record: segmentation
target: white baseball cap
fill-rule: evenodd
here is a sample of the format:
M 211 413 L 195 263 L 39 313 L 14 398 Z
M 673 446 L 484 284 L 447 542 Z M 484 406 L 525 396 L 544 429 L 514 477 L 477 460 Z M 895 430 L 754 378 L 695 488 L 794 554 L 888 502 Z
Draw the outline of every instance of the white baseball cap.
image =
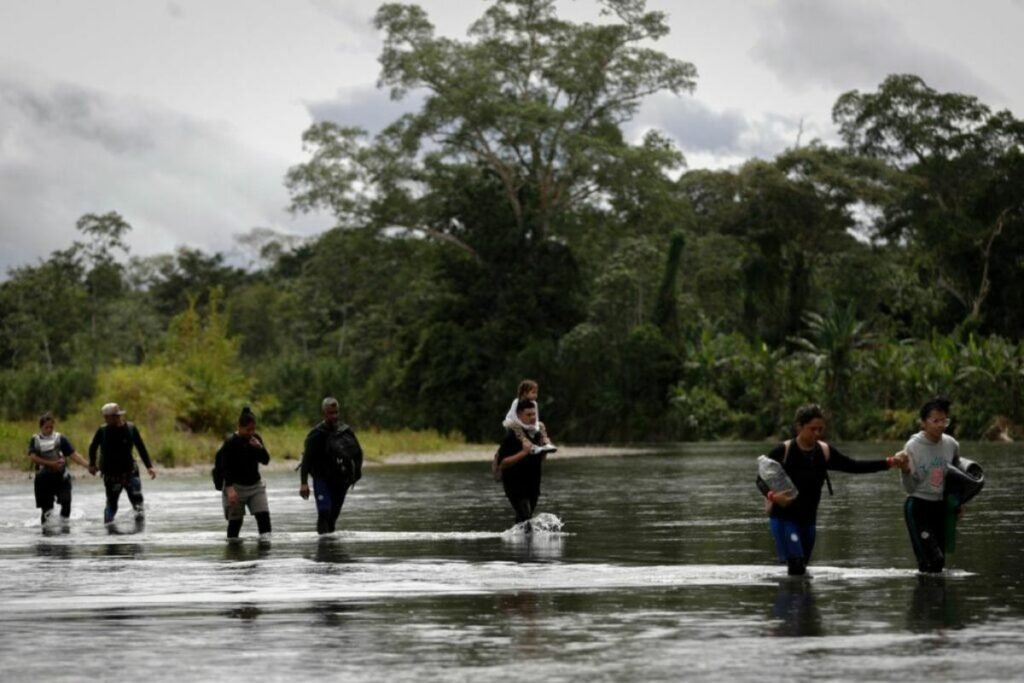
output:
M 124 415 L 125 411 L 121 409 L 119 405 L 115 403 L 107 403 L 102 406 L 101 411 L 103 416 L 118 415 Z

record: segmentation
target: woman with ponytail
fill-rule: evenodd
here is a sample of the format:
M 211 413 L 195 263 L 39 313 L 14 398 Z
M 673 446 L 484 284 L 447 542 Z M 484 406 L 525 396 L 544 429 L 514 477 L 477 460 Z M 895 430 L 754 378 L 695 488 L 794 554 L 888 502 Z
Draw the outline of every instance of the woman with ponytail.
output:
M 237 539 L 243 523 L 246 507 L 256 519 L 261 542 L 268 539 L 271 532 L 270 514 L 265 485 L 259 473 L 259 464 L 269 464 L 270 457 L 260 436 L 256 431 L 256 417 L 247 405 L 239 416 L 237 430 L 224 441 L 216 456 L 218 465 L 223 473 L 223 485 L 222 500 L 227 523 L 227 539 Z

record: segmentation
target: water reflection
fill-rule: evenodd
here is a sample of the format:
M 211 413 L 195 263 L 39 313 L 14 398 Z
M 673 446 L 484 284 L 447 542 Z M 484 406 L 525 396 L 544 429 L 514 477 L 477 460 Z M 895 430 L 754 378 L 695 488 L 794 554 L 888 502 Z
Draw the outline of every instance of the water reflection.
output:
M 261 615 L 262 611 L 257 607 L 253 605 L 244 605 L 228 610 L 225 615 L 230 618 L 237 619 L 244 622 L 254 622 Z
M 38 557 L 65 560 L 70 559 L 73 555 L 73 548 L 70 544 L 62 543 L 53 543 L 40 541 L 35 546 L 35 552 Z
M 104 554 L 109 557 L 127 557 L 138 558 L 143 556 L 144 552 L 143 545 L 136 543 L 109 543 L 104 546 Z
M 817 637 L 825 635 L 820 613 L 817 607 L 811 582 L 801 578 L 787 578 L 781 580 L 771 610 L 771 615 L 776 621 L 771 631 L 771 635 L 785 637 Z
M 910 630 L 916 632 L 927 632 L 935 630 L 964 628 L 963 604 L 957 588 L 947 585 L 947 579 L 943 576 L 919 575 L 912 596 L 907 618 L 907 625 Z
M 320 563 L 343 564 L 352 562 L 352 559 L 339 539 L 336 537 L 326 535 L 318 537 L 316 551 L 314 555 L 314 561 Z
M 269 557 L 271 553 L 271 544 L 268 542 L 260 542 L 254 545 L 249 545 L 242 541 L 237 540 L 225 542 L 223 559 L 228 562 L 244 562 L 265 559 Z
M 564 535 L 560 533 L 509 533 L 502 536 L 503 545 L 513 552 L 518 559 L 525 560 L 560 560 L 564 551 Z

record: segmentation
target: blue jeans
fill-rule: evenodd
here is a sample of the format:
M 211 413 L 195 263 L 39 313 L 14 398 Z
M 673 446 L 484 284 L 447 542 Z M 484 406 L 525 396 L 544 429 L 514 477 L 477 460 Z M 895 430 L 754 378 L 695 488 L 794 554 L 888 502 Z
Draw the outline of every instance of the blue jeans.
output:
M 816 525 L 812 523 L 801 523 L 770 516 L 769 521 L 771 533 L 775 541 L 779 561 L 788 565 L 789 575 L 803 575 L 806 571 L 806 567 L 809 563 L 816 539 Z

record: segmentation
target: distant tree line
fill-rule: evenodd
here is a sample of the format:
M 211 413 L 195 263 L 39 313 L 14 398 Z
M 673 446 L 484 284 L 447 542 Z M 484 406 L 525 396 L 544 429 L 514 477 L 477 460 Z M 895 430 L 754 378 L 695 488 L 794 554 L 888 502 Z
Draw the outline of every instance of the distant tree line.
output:
M 384 4 L 375 17 L 384 37 L 381 82 L 396 98 L 415 91 L 423 105 L 374 134 L 330 122 L 317 122 L 303 134 L 309 158 L 286 175 L 296 211 L 328 209 L 338 226 L 307 242 L 257 229 L 244 238 L 258 258 L 250 269 L 230 265 L 222 255 L 187 249 L 150 258 L 129 257 L 125 236 L 132 226 L 117 212 L 84 215 L 77 224 L 81 239 L 38 263 L 13 269 L 0 287 L 0 409 L 8 419 L 49 409 L 66 414 L 109 387 L 136 387 L 143 404 L 161 397 L 182 428 L 201 430 L 226 425 L 242 400 L 261 406 L 264 420 L 283 422 L 315 414 L 319 397 L 337 394 L 347 419 L 357 424 L 459 431 L 471 439 L 492 439 L 519 380 L 530 376 L 541 383 L 541 413 L 556 438 L 567 441 L 641 441 L 770 437 L 785 429 L 797 404 L 822 402 L 843 438 L 899 438 L 914 427 L 913 408 L 936 392 L 952 396 L 962 437 L 1013 434 L 1024 421 L 1024 153 L 1024 122 L 964 94 L 938 92 L 914 75 L 891 75 L 873 92 L 847 92 L 833 107 L 842 146 L 813 142 L 729 171 L 686 170 L 681 152 L 657 130 L 632 143 L 622 130 L 649 94 L 692 91 L 696 69 L 649 46 L 667 33 L 666 17 L 637 0 L 607 0 L 599 23 L 572 23 L 557 17 L 554 1 L 495 0 L 462 41 L 436 36 L 426 14 L 416 5 Z

